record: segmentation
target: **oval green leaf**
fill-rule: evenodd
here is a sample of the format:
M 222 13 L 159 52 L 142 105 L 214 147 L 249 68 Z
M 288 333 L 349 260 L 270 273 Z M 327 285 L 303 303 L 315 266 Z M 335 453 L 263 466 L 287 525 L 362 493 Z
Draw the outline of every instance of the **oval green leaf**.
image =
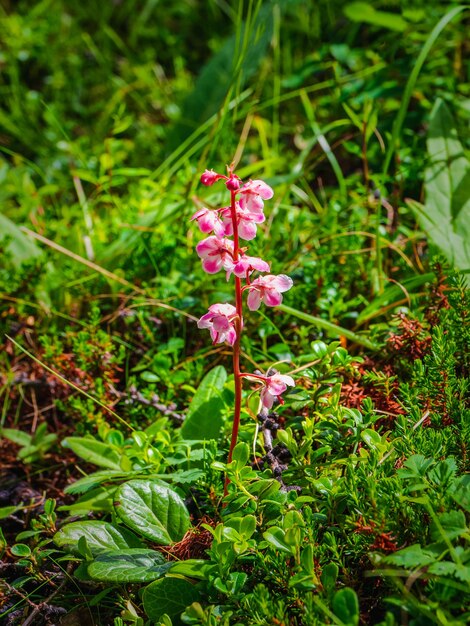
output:
M 171 617 L 181 614 L 186 607 L 199 599 L 199 594 L 194 585 L 183 579 L 179 578 L 166 577 L 152 583 L 146 587 L 143 593 L 143 605 L 148 617 L 152 620 L 158 620 L 165 614 Z
M 92 579 L 106 582 L 125 583 L 150 582 L 160 578 L 171 567 L 172 563 L 167 563 L 162 555 L 157 551 L 146 549 L 123 549 L 125 550 L 111 551 L 98 555 L 97 558 L 88 565 L 87 572 Z
M 118 515 L 127 526 L 147 538 L 161 545 L 167 545 L 181 540 L 190 525 L 189 514 L 181 497 L 164 483 L 153 480 L 132 480 L 120 486 L 115 494 L 115 508 Z
M 84 537 L 93 556 L 95 556 L 108 551 L 132 548 L 144 548 L 142 542 L 129 530 L 123 527 L 118 527 L 110 523 L 101 521 L 89 520 L 91 521 L 75 522 L 66 525 L 54 535 L 53 541 L 58 547 L 63 548 L 75 554 L 80 554 L 78 547 L 79 540 Z

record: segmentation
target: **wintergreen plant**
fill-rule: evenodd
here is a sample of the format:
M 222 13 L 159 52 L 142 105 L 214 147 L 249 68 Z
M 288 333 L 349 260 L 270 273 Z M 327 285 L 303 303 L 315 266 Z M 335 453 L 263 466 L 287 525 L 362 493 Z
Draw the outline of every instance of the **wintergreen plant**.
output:
M 212 210 L 205 208 L 198 210 L 192 217 L 198 224 L 201 231 L 210 235 L 196 245 L 196 252 L 201 259 L 203 270 L 212 275 L 224 269 L 228 281 L 234 275 L 235 306 L 229 303 L 217 303 L 210 306 L 208 312 L 199 319 L 198 327 L 209 330 L 214 344 L 228 342 L 233 348 L 233 371 L 235 379 L 235 399 L 232 432 L 228 458 L 230 464 L 237 440 L 240 423 L 243 378 L 260 384 L 260 401 L 264 408 L 271 409 L 275 402 L 283 403 L 282 395 L 288 387 L 295 384 L 292 377 L 273 371 L 265 374 L 242 372 L 240 365 L 240 340 L 244 325 L 243 310 L 243 293 L 248 291 L 247 306 L 253 312 L 263 303 L 271 308 L 282 303 L 282 294 L 292 287 L 293 280 L 284 274 L 276 275 L 270 274 L 270 265 L 264 259 L 247 255 L 247 247 L 241 245 L 240 240 L 251 241 L 257 235 L 257 225 L 265 221 L 264 201 L 272 198 L 274 193 L 271 187 L 261 180 L 250 180 L 244 184 L 229 165 L 226 176 L 207 169 L 201 176 L 201 184 L 211 186 L 218 181 L 224 181 L 227 189 L 230 193 L 230 206 Z M 264 274 L 252 280 L 253 272 Z

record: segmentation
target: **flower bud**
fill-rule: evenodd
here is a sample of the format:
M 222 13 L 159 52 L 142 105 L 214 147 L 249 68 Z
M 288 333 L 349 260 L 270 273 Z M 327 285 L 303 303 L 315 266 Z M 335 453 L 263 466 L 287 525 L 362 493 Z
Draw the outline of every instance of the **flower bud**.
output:
M 240 179 L 236 176 L 232 175 L 226 182 L 226 186 L 228 190 L 233 191 L 237 191 L 240 187 Z
M 201 175 L 200 180 L 203 185 L 207 186 L 211 186 L 218 180 L 225 177 L 219 174 L 218 174 L 212 170 L 208 170 L 206 169 L 204 173 Z

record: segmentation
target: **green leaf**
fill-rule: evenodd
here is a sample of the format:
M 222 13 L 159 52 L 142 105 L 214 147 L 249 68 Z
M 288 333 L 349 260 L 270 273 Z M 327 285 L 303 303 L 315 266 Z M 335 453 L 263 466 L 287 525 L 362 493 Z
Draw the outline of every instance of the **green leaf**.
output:
M 98 466 L 114 470 L 121 470 L 121 456 L 114 447 L 108 444 L 104 443 L 92 438 L 68 437 L 62 443 L 63 446 L 71 449 L 76 454 L 84 460 Z
M 361 437 L 366 444 L 373 450 L 377 448 L 381 443 L 381 438 L 379 434 L 375 431 L 371 429 L 366 429 L 361 433 Z
M 324 588 L 327 593 L 331 592 L 334 589 L 338 575 L 339 570 L 338 566 L 334 563 L 330 561 L 323 569 L 321 575 L 321 581 Z
M 458 138 L 454 120 L 444 100 L 437 99 L 431 114 L 427 140 L 428 160 L 429 164 L 425 174 L 426 203 L 424 208 L 414 201 L 408 204 L 415 213 L 420 224 L 433 242 L 446 256 L 451 264 L 462 270 L 470 269 L 470 185 L 470 163 L 465 156 L 464 150 Z
M 351 20 L 355 22 L 362 22 L 399 32 L 403 32 L 408 27 L 408 23 L 399 14 L 376 10 L 371 4 L 364 2 L 353 2 L 346 5 L 343 10 L 344 14 Z
M 285 533 L 281 528 L 273 526 L 268 530 L 263 533 L 264 539 L 276 549 L 289 554 L 292 554 L 293 552 L 292 548 L 285 541 Z
M 208 439 L 216 439 L 219 435 L 223 422 L 223 413 L 225 406 L 222 394 L 223 389 L 227 376 L 227 372 L 223 366 L 216 366 L 203 378 L 190 404 L 186 418 L 181 429 L 182 438 L 195 440 Z
M 95 560 L 88 565 L 87 572 L 89 576 L 95 580 L 118 583 L 149 582 L 157 579 L 164 575 L 167 570 L 171 567 L 171 563 L 167 563 L 162 555 L 157 551 L 146 549 L 122 549 L 115 551 L 111 551 L 98 555 Z
M 178 494 L 168 487 L 165 483 L 153 480 L 132 480 L 120 486 L 115 495 L 115 508 L 118 515 L 125 524 L 135 531 L 158 544 L 167 545 L 181 540 L 190 525 L 190 518 L 184 503 Z
M 0 520 L 8 518 L 11 515 L 22 508 L 21 506 L 17 506 L 13 505 L 11 506 L 1 507 L 0 510 Z
M 16 544 L 11 547 L 11 552 L 14 556 L 21 557 L 27 557 L 31 555 L 31 551 L 29 547 L 25 544 L 24 544 L 18 543 L 20 544 Z
M 334 614 L 347 626 L 356 626 L 359 622 L 359 604 L 357 596 L 354 590 L 350 588 L 344 588 L 335 593 L 333 597 L 332 606 Z
M 194 585 L 184 579 L 169 577 L 168 576 L 151 584 L 144 589 L 143 596 L 143 601 L 144 609 L 150 619 L 155 620 L 159 619 L 165 614 L 171 617 L 181 614 L 186 607 L 199 599 L 200 595 Z
M 65 526 L 55 534 L 53 539 L 56 545 L 75 554 L 79 554 L 78 545 L 79 540 L 83 537 L 87 539 L 87 544 L 93 556 L 112 550 L 117 550 L 131 548 L 144 548 L 142 542 L 130 531 L 123 527 L 119 527 L 107 522 L 91 520 L 89 521 L 81 521 L 70 523 Z
M 232 457 L 232 462 L 234 462 L 238 471 L 240 471 L 247 463 L 250 456 L 250 449 L 248 445 L 243 442 L 239 442 L 233 450 Z
M 5 438 L 21 446 L 26 446 L 30 445 L 32 438 L 29 434 L 17 429 L 4 428 L 0 430 L 0 435 Z
M 429 469 L 434 463 L 434 459 L 426 458 L 422 455 L 418 454 L 412 456 L 404 462 L 403 468 L 398 470 L 398 474 L 401 479 L 408 479 L 423 478 L 427 473 Z

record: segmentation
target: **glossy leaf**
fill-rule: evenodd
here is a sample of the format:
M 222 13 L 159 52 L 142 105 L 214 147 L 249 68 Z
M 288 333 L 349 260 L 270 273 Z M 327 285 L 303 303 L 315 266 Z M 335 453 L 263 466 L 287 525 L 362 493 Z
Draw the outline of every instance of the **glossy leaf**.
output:
M 180 496 L 163 482 L 152 480 L 132 480 L 120 486 L 115 495 L 115 508 L 118 515 L 128 527 L 147 538 L 161 545 L 167 545 L 181 540 L 190 525 L 190 520 L 188 512 Z
M 95 560 L 88 565 L 87 572 L 92 579 L 107 582 L 123 583 L 142 582 L 149 582 L 160 578 L 171 567 L 171 563 L 167 563 L 162 555 L 157 551 L 146 549 L 121 549 L 121 550 L 105 552 L 97 556 Z
M 54 541 L 57 546 L 75 554 L 79 554 L 78 543 L 81 538 L 85 537 L 89 548 L 93 556 L 112 550 L 132 548 L 140 548 L 144 547 L 141 541 L 130 531 L 124 527 L 101 521 L 91 520 L 70 523 L 65 526 L 54 535 Z
M 179 578 L 166 577 L 147 586 L 143 593 L 143 603 L 146 614 L 152 620 L 156 620 L 166 614 L 172 617 L 178 615 L 188 606 L 199 599 L 199 593 L 193 584 L 183 579 Z

